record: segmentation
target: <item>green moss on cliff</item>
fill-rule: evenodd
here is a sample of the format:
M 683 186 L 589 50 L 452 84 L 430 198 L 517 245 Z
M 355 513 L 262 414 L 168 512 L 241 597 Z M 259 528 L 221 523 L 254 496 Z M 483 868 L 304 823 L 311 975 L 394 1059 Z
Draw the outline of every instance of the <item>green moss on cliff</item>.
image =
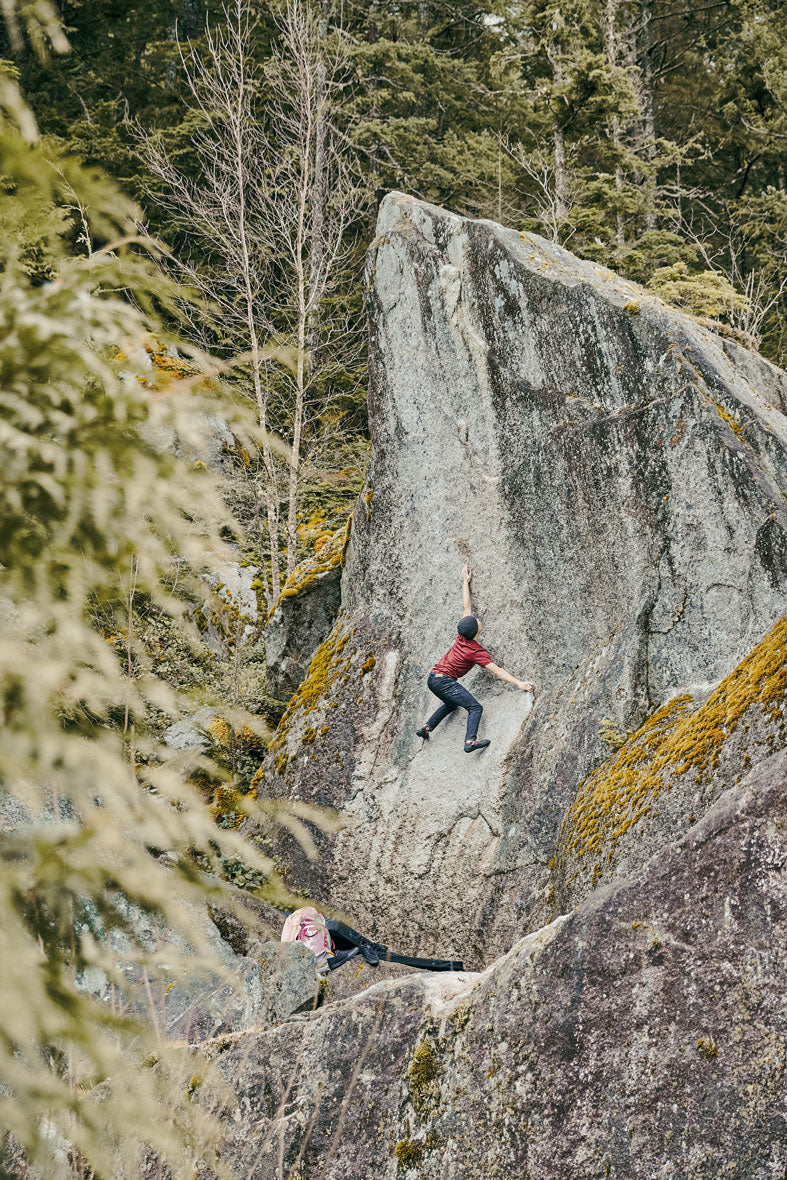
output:
M 435 1050 L 427 1041 L 423 1040 L 416 1046 L 407 1075 L 407 1079 L 413 1108 L 420 1114 L 424 1112 L 431 1102 L 437 1098 L 438 1092 L 436 1081 L 439 1075 L 439 1060 Z
M 276 765 L 280 773 L 285 769 L 287 762 L 286 742 L 293 717 L 302 710 L 306 715 L 314 710 L 333 684 L 345 673 L 348 661 L 344 651 L 350 637 L 350 632 L 344 632 L 338 625 L 315 652 L 305 678 L 291 699 L 280 722 L 275 736 L 269 748 L 277 757 Z M 308 743 L 316 737 L 315 731 L 310 728 L 305 731 L 303 740 Z
M 268 613 L 268 621 L 283 600 L 301 594 L 332 570 L 343 565 L 351 526 L 351 516 L 345 526 L 334 533 L 324 531 L 318 535 L 314 543 L 314 554 L 298 564 L 284 583 L 280 596 Z
M 437 1137 L 430 1133 L 424 1140 L 401 1140 L 395 1144 L 394 1151 L 399 1169 L 404 1170 L 414 1167 L 418 1167 L 422 1164 L 425 1151 L 433 1150 L 437 1145 Z
M 697 1042 L 697 1050 L 710 1061 L 718 1057 L 718 1045 L 712 1036 L 701 1036 Z
M 730 427 L 739 439 L 745 441 L 744 429 L 726 409 L 717 401 L 713 400 L 713 403 L 719 415 Z
M 608 760 L 583 781 L 562 828 L 561 843 L 566 851 L 580 857 L 598 853 L 602 846 L 608 847 L 608 857 L 611 861 L 617 840 L 647 812 L 662 790 L 669 789 L 675 778 L 693 770 L 697 782 L 708 779 L 717 764 L 722 748 L 750 707 L 758 705 L 775 720 L 782 717 L 787 686 L 787 619 L 786 615 L 718 687 L 699 709 L 689 695 L 680 696 L 658 710 L 628 739 L 614 758 Z
M 423 1143 L 409 1140 L 400 1140 L 395 1147 L 395 1153 L 399 1168 L 403 1170 L 420 1165 L 423 1156 L 424 1148 Z

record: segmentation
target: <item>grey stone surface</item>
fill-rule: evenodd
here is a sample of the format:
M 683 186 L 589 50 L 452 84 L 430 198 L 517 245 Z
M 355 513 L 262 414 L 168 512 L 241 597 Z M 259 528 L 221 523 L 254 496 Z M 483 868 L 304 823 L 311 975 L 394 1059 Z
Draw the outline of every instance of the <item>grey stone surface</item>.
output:
M 315 1008 L 320 988 L 313 953 L 301 944 L 273 942 L 263 944 L 258 959 L 245 958 L 233 961 L 230 976 L 225 980 L 212 976 L 202 977 L 196 974 L 170 987 L 161 996 L 166 1034 L 171 1039 L 197 1043 L 227 1034 L 274 1024 L 297 1012 Z
M 382 941 L 482 965 L 552 913 L 550 868 L 563 820 L 581 781 L 608 753 L 598 733 L 603 718 L 635 731 L 654 710 L 684 692 L 700 701 L 768 631 L 784 610 L 787 575 L 787 430 L 784 373 L 609 272 L 536 237 L 471 220 L 393 193 L 383 203 L 369 261 L 371 458 L 367 488 L 358 501 L 343 580 L 343 611 L 279 728 L 267 783 L 270 792 L 339 808 L 348 822 L 334 838 L 322 838 L 320 864 L 308 865 L 296 849 L 281 854 L 298 886 L 353 916 L 356 925 Z M 435 705 L 425 685 L 426 672 L 451 644 L 461 610 L 460 569 L 466 560 L 474 567 L 474 606 L 487 626 L 483 637 L 496 662 L 537 685 L 536 702 L 478 670 L 465 680 L 484 705 L 482 735 L 493 739 L 488 752 L 471 758 L 462 752 L 463 717 L 450 718 L 423 747 L 413 733 Z
M 224 1052 L 208 1054 L 234 1093 L 221 1160 L 231 1175 L 250 1180 L 367 1180 L 372 1176 L 424 1180 L 528 1177 L 532 1180 L 678 1180 L 774 1180 L 787 1170 L 787 757 L 777 754 L 716 801 L 702 820 L 633 875 L 595 893 L 573 913 L 518 941 L 508 953 L 478 976 L 419 975 L 375 985 L 355 998 L 321 1008 L 303 1023 L 240 1036 Z
M 238 642 L 246 646 L 255 638 L 259 613 L 256 590 L 253 584 L 257 578 L 258 570 L 257 566 L 230 561 L 223 564 L 212 575 L 206 575 L 204 579 L 221 605 L 207 601 L 201 609 L 207 625 L 203 634 L 204 642 L 219 656 L 229 659 L 234 645 Z
M 210 706 L 203 706 L 192 715 L 181 720 L 166 729 L 162 736 L 164 742 L 170 749 L 205 752 L 210 745 L 209 738 L 204 731 L 210 722 L 217 714 L 217 710 Z

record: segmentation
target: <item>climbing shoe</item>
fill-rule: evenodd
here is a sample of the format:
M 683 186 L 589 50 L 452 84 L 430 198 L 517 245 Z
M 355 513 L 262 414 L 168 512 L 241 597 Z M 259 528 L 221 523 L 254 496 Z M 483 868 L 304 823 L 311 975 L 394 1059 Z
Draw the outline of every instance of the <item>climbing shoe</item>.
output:
M 474 740 L 469 742 L 465 742 L 464 747 L 464 752 L 472 752 L 484 749 L 490 745 L 490 740 L 485 739 L 483 740 Z
M 425 725 L 416 731 L 416 735 L 421 738 L 425 740 L 429 740 L 430 734 L 429 727 Z

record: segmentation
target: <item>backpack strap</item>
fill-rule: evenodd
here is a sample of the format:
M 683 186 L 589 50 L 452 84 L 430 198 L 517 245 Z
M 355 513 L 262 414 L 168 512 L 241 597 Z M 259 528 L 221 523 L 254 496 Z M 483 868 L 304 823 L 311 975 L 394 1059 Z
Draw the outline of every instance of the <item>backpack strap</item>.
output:
M 429 959 L 397 954 L 384 945 L 373 942 L 346 924 L 334 919 L 328 919 L 326 924 L 336 948 L 334 959 L 346 948 L 357 948 L 356 953 L 360 953 L 369 965 L 376 966 L 382 961 L 398 963 L 420 969 L 439 972 L 464 970 L 462 961 L 452 960 Z M 347 958 L 343 958 L 334 966 L 340 966 Z
M 329 971 L 332 971 L 339 967 L 349 960 L 355 957 L 360 953 L 358 947 L 353 947 L 348 950 L 337 950 L 332 956 L 328 958 L 327 965 Z

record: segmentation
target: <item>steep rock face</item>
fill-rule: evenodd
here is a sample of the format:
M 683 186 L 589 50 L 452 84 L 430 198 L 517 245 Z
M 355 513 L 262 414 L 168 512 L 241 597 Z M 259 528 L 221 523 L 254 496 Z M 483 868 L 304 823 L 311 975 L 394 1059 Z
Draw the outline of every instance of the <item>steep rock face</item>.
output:
M 573 913 L 520 940 L 510 952 L 480 975 L 422 975 L 374 986 L 356 998 L 321 1009 L 299 1024 L 250 1032 L 206 1050 L 235 1095 L 221 1159 L 232 1175 L 251 1180 L 271 1180 L 282 1175 L 308 1180 L 367 1180 L 369 1176 L 469 1180 L 486 1177 L 576 1180 L 669 1178 L 770 1180 L 787 1169 L 787 757 L 776 754 L 720 798 L 688 833 L 631 877 L 599 890 Z
M 633 732 L 659 707 L 687 692 L 699 702 L 766 634 L 783 612 L 787 569 L 787 378 L 769 363 L 712 333 L 612 274 L 541 240 L 391 194 L 383 203 L 368 266 L 372 454 L 366 491 L 356 509 L 343 581 L 343 610 L 286 712 L 274 745 L 269 789 L 342 809 L 349 822 L 337 837 L 324 841 L 316 868 L 291 853 L 297 882 L 397 949 L 456 955 L 477 966 L 554 913 L 550 869 L 562 822 L 581 782 L 609 754 L 598 734 L 603 717 Z M 465 681 L 485 705 L 482 734 L 493 739 L 489 751 L 469 758 L 461 751 L 463 717 L 450 718 L 424 747 L 413 733 L 436 704 L 424 684 L 428 670 L 450 645 L 461 610 L 460 569 L 467 560 L 475 569 L 474 606 L 487 626 L 483 638 L 497 663 L 538 685 L 535 702 L 478 670 Z

